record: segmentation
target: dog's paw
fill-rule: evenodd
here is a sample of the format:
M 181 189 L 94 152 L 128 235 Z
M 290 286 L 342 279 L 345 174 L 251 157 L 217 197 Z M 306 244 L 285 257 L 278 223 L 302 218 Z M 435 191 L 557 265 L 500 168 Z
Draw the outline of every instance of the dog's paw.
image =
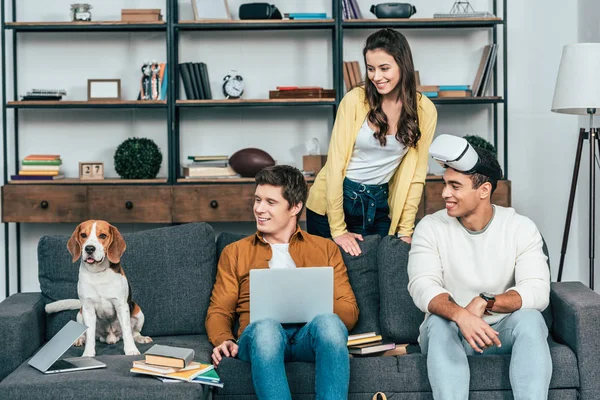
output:
M 111 345 L 117 343 L 119 339 L 118 337 L 111 333 L 111 334 L 108 335 L 105 340 L 106 344 Z
M 85 343 L 85 337 L 83 336 L 81 337 L 80 337 L 75 341 L 74 346 L 79 347 L 83 346 Z
M 147 336 L 143 336 L 139 335 L 139 336 L 134 337 L 135 342 L 140 343 L 152 343 L 153 341 L 151 337 Z
M 140 355 L 140 353 L 137 348 L 133 347 L 135 348 L 126 349 L 125 351 L 125 355 Z
M 90 350 L 92 351 L 85 350 L 82 355 L 82 357 L 94 357 L 96 355 L 95 350 Z

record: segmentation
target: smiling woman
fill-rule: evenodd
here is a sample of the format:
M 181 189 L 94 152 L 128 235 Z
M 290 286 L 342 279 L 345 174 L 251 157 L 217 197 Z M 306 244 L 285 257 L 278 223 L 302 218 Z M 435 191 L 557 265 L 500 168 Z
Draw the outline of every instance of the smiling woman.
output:
M 326 164 L 317 177 L 311 189 L 307 203 L 307 229 L 309 233 L 332 238 L 343 250 L 352 255 L 361 254 L 357 240 L 362 240 L 364 235 L 396 235 L 409 244 L 426 176 L 429 146 L 433 138 L 437 120 L 437 112 L 432 102 L 416 90 L 415 72 L 410 47 L 405 37 L 393 29 L 383 29 L 372 34 L 367 39 L 363 52 L 367 73 L 364 84 L 347 93 L 340 104 L 333 130 Z

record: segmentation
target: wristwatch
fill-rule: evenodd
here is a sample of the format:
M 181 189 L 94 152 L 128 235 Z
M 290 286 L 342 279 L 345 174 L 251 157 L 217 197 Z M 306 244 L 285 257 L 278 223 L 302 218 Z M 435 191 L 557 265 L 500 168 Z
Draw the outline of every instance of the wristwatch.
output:
M 483 292 L 478 295 L 482 298 L 487 301 L 486 310 L 487 312 L 491 311 L 492 307 L 493 308 L 495 301 L 496 300 L 495 295 L 487 292 Z

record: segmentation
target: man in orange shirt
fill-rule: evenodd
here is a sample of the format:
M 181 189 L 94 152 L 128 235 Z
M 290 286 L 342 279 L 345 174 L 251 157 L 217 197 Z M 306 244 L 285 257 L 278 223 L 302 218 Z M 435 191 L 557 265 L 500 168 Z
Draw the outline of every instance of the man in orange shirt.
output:
M 359 312 L 356 300 L 348 279 L 347 270 L 337 246 L 333 241 L 308 234 L 297 225 L 307 197 L 307 185 L 301 172 L 293 167 L 281 165 L 266 168 L 257 174 L 254 207 L 257 229 L 255 234 L 227 246 L 223 251 L 219 261 L 216 279 L 205 323 L 209 340 L 215 346 L 212 357 L 215 367 L 225 357 L 236 357 L 251 362 L 253 381 L 256 394 L 259 399 L 292 399 L 285 372 L 284 361 L 316 362 L 316 389 L 317 399 L 347 399 L 349 380 L 349 359 L 346 345 L 349 330 L 356 324 Z M 263 319 L 249 324 L 249 270 L 260 268 L 294 268 L 328 266 L 334 267 L 334 313 L 319 315 L 305 325 L 283 325 L 273 319 Z M 232 329 L 236 315 L 240 317 L 236 342 Z

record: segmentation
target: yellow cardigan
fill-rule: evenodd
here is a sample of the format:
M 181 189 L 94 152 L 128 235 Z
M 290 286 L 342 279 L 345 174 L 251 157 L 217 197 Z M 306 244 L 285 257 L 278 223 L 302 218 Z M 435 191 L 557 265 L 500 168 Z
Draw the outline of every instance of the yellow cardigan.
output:
M 364 88 L 358 87 L 346 94 L 340 103 L 330 141 L 327 162 L 316 178 L 308 197 L 307 208 L 320 215 L 327 215 L 332 236 L 334 238 L 348 232 L 344 219 L 343 202 L 343 182 L 358 133 L 369 111 L 369 106 L 366 100 Z M 388 201 L 390 208 L 391 227 L 388 233 L 392 235 L 398 233 L 405 236 L 412 236 L 415 218 L 421 198 L 427 171 L 429 147 L 432 141 L 437 122 L 437 111 L 433 103 L 425 96 L 418 94 L 418 114 L 421 136 L 416 148 L 410 147 L 389 183 L 390 187 Z

